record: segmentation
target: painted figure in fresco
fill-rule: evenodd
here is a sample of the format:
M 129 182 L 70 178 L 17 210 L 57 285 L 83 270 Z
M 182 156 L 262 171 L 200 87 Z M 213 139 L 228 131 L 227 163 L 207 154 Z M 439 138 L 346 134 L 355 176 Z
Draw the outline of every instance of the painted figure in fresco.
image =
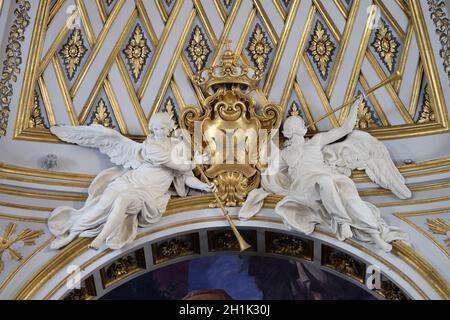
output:
M 350 177 L 352 170 L 365 170 L 372 181 L 385 188 L 389 189 L 402 200 L 411 197 L 411 193 L 405 184 L 405 180 L 391 160 L 388 150 L 383 144 L 366 132 L 354 130 L 357 119 L 358 107 L 362 101 L 362 96 L 352 107 L 348 118 L 340 128 L 317 134 L 311 139 L 304 139 L 307 132 L 304 120 L 297 116 L 291 116 L 284 123 L 283 134 L 287 141 L 284 149 L 273 154 L 269 162 L 269 168 L 262 174 L 262 189 L 252 190 L 240 212 L 240 218 L 244 220 L 249 219 L 261 209 L 264 199 L 271 193 L 285 196 L 276 206 L 276 211 L 289 227 L 306 234 L 312 234 L 317 224 L 327 226 L 341 241 L 354 237 L 359 240 L 376 244 L 385 251 L 393 249 L 390 243 L 394 240 L 407 240 L 407 235 L 397 228 L 388 226 L 381 217 L 379 209 L 370 203 L 362 201 L 354 182 Z M 271 166 L 279 165 L 275 170 Z
M 160 219 L 165 210 L 170 197 L 169 187 L 173 183 L 179 196 L 187 196 L 187 187 L 209 192 L 215 191 L 216 187 L 202 182 L 193 175 L 194 163 L 203 163 L 209 160 L 206 155 L 197 154 L 191 162 L 190 151 L 185 142 L 170 136 L 174 124 L 167 113 L 157 113 L 150 121 L 149 127 L 152 134 L 142 143 L 134 142 L 116 131 L 98 125 L 71 127 L 73 126 L 56 126 L 51 128 L 52 132 L 64 141 L 87 147 L 98 148 L 100 152 L 109 156 L 111 161 L 118 166 L 102 171 L 94 180 L 89 188 L 89 196 L 84 206 L 79 210 L 68 207 L 57 207 L 49 217 L 48 224 L 50 231 L 56 238 L 50 246 L 56 250 L 68 244 L 77 237 L 95 238 L 89 247 L 97 250 L 105 241 L 109 248 L 118 249 L 133 241 L 137 235 L 138 227 L 147 227 Z

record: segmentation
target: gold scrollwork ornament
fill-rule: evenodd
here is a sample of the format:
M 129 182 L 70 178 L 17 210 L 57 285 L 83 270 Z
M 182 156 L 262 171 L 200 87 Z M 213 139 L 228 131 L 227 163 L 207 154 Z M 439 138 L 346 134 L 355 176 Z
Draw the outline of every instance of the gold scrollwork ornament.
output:
M 193 107 L 185 108 L 180 116 L 180 127 L 187 130 L 194 136 L 195 122 L 201 122 L 202 146 L 211 154 L 211 163 L 204 166 L 205 175 L 218 186 L 218 196 L 226 206 L 241 206 L 249 192 L 260 185 L 260 174 L 261 154 L 260 150 L 262 142 L 259 135 L 261 129 L 266 130 L 268 136 L 279 127 L 281 120 L 281 114 L 279 106 L 270 104 L 261 106 L 257 113 L 257 106 L 255 100 L 248 94 L 255 89 L 260 79 L 257 72 L 253 69 L 237 63 L 237 58 L 228 48 L 223 54 L 221 63 L 201 71 L 196 76 L 197 84 L 208 96 L 201 108 Z M 215 202 L 211 206 L 218 206 Z

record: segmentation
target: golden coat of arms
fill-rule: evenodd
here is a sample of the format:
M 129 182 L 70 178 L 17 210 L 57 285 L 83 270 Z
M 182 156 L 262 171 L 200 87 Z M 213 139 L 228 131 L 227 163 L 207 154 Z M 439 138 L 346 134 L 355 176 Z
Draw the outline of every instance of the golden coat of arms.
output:
M 191 107 L 185 109 L 180 116 L 180 125 L 182 129 L 187 129 L 197 142 L 197 147 L 200 146 L 210 153 L 211 163 L 203 167 L 206 175 L 218 188 L 218 195 L 221 201 L 227 206 L 242 206 L 248 193 L 260 185 L 260 167 L 263 163 L 262 156 L 263 143 L 267 143 L 268 139 L 275 130 L 279 128 L 282 119 L 279 106 L 271 104 L 259 106 L 250 93 L 256 89 L 261 78 L 257 74 L 254 69 L 238 63 L 237 58 L 231 50 L 227 49 L 222 56 L 221 63 L 201 71 L 196 75 L 195 80 L 207 97 L 201 108 Z

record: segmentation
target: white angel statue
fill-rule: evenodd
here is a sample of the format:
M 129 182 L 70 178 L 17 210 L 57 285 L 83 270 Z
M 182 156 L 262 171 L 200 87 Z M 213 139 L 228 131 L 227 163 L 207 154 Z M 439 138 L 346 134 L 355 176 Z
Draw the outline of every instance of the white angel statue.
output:
M 307 131 L 304 120 L 297 116 L 291 116 L 285 121 L 282 134 L 288 139 L 283 151 L 272 152 L 267 169 L 262 172 L 262 188 L 251 191 L 239 214 L 241 220 L 248 220 L 261 209 L 264 200 L 270 193 L 285 196 L 276 206 L 276 213 L 282 217 L 287 226 L 302 233 L 311 234 L 317 224 L 328 226 L 340 241 L 353 237 L 361 241 L 374 243 L 388 253 L 392 248 L 390 242 L 397 240 L 407 240 L 407 235 L 398 228 L 389 226 L 381 217 L 380 212 L 374 205 L 362 200 L 354 183 L 350 178 L 351 171 L 356 169 L 365 171 L 372 181 L 385 188 L 389 189 L 401 199 L 411 198 L 411 193 L 405 184 L 405 180 L 392 161 L 386 146 L 366 132 L 353 130 L 357 119 L 358 106 L 363 102 L 361 96 L 352 107 L 348 118 L 340 128 L 317 134 L 310 141 L 304 138 Z
M 151 119 L 149 125 L 151 135 L 142 143 L 133 142 L 116 131 L 98 125 L 71 127 L 73 126 L 54 126 L 50 131 L 64 141 L 87 147 L 99 148 L 100 152 L 109 156 L 111 161 L 118 166 L 105 170 L 97 175 L 89 188 L 89 196 L 84 206 L 78 210 L 68 207 L 59 207 L 52 212 L 48 220 L 49 229 L 56 238 L 51 244 L 51 248 L 58 249 L 68 244 L 77 237 L 95 237 L 89 248 L 98 249 L 104 241 L 109 248 L 118 249 L 133 241 L 137 235 L 138 227 L 147 227 L 160 219 L 170 198 L 169 189 L 172 183 L 180 196 L 187 196 L 186 186 L 211 193 L 217 189 L 214 185 L 207 185 L 195 177 L 192 171 L 196 163 L 204 163 L 209 161 L 207 155 L 196 154 L 192 163 L 190 151 L 186 149 L 186 142 L 169 136 L 174 124 L 167 113 L 157 113 Z

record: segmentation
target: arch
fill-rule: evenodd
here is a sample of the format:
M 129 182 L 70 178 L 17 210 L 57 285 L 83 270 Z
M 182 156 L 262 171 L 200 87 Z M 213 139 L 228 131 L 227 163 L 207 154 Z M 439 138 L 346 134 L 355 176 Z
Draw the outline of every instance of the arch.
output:
M 141 230 L 136 240 L 129 246 L 121 250 L 92 251 L 87 248 L 92 239 L 78 239 L 60 251 L 27 280 L 16 295 L 16 299 L 62 299 L 71 292 L 65 285 L 72 275 L 66 273 L 64 269 L 73 264 L 80 266 L 80 279 L 85 283 L 90 278 L 95 288 L 95 298 L 101 296 L 115 287 L 139 275 L 173 263 L 196 257 L 227 253 L 237 254 L 239 250 L 232 248 L 214 248 L 212 234 L 216 232 L 223 235 L 229 230 L 225 218 L 219 215 L 217 209 L 209 208 L 211 198 L 207 196 L 173 199 L 162 221 L 151 228 Z M 368 276 L 365 271 L 368 266 L 375 265 L 380 267 L 382 280 L 395 290 L 399 290 L 412 299 L 449 299 L 449 293 L 445 280 L 425 261 L 406 245 L 400 242 L 394 243 L 394 251 L 388 254 L 378 251 L 374 246 L 353 241 L 340 242 L 330 233 L 319 228 L 310 236 L 294 233 L 288 229 L 274 212 L 273 206 L 279 198 L 273 197 L 268 199 L 261 214 L 252 220 L 244 222 L 238 220 L 236 215 L 238 208 L 231 208 L 230 213 L 244 236 L 253 246 L 254 250 L 244 253 L 279 257 L 303 262 L 308 261 L 323 269 L 343 277 L 359 286 L 363 286 Z M 136 254 L 141 249 L 145 262 L 140 264 L 140 270 L 132 270 L 129 274 L 110 285 L 102 280 L 101 272 L 118 260 L 131 254 Z M 340 254 L 343 262 L 353 260 L 356 265 L 360 265 L 364 272 L 356 275 L 345 272 L 329 261 L 329 253 L 336 252 Z M 174 254 L 159 260 L 157 248 L 177 239 L 192 244 L 191 250 L 173 250 Z M 304 248 L 296 255 L 287 248 L 277 252 L 272 249 L 274 237 L 290 237 L 288 242 L 301 244 Z M 386 295 L 382 287 L 378 293 Z

